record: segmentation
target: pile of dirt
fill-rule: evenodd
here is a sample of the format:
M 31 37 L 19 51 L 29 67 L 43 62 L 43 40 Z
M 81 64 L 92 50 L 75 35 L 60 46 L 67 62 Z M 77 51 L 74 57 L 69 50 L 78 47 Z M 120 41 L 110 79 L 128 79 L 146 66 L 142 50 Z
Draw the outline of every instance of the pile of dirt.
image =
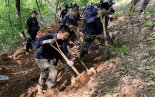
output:
M 46 34 L 53 32 L 58 32 L 59 30 L 60 24 L 52 24 L 46 28 L 43 29 L 39 31 L 36 37 L 37 37 L 37 39 L 41 37 Z
M 18 57 L 19 58 L 14 59 L 13 55 L 15 54 L 13 53 L 9 54 L 4 54 L 0 55 L 0 74 L 3 74 L 8 76 L 9 78 L 9 80 L 5 81 L 0 81 L 0 96 L 3 97 L 18 97 L 20 96 L 22 92 L 26 92 L 27 88 L 31 86 L 36 84 L 39 76 L 38 71 L 39 73 L 39 69 L 36 67 L 33 56 L 33 51 L 31 55 L 26 55 L 23 53 L 18 53 L 16 51 L 16 56 L 19 54 Z

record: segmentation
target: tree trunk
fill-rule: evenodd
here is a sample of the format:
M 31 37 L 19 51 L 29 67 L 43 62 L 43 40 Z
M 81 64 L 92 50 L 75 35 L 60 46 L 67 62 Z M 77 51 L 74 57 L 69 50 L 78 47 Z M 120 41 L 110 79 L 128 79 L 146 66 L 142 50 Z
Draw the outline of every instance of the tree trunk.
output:
M 55 22 L 59 21 L 58 20 L 57 15 L 59 2 L 61 0 L 56 0 L 56 5 L 55 18 Z
M 16 0 L 16 16 L 17 18 L 20 17 L 21 14 L 20 9 L 20 0 Z
M 36 4 L 39 11 L 40 17 L 43 24 L 44 22 L 44 21 L 42 17 L 41 11 L 40 10 L 38 0 L 36 0 Z
M 12 29 L 11 24 L 12 26 L 10 15 L 10 1 L 8 0 L 6 0 L 6 13 L 8 17 L 10 26 Z

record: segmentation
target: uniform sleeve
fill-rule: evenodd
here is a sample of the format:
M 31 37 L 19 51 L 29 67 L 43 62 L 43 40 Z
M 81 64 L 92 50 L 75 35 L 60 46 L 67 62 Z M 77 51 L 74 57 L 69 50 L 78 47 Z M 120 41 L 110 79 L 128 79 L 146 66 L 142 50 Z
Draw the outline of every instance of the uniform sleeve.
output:
M 62 24 L 65 25 L 66 25 L 68 18 L 69 18 L 68 15 L 65 15 L 62 21 Z
M 42 44 L 42 43 L 44 40 L 53 39 L 55 37 L 51 34 L 51 33 L 44 36 L 33 42 L 32 46 L 35 48 L 39 48 Z

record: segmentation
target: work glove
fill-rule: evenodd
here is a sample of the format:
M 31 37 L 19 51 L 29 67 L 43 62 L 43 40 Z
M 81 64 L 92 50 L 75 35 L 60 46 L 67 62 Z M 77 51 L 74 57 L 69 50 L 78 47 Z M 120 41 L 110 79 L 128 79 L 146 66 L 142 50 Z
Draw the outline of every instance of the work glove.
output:
M 68 62 L 67 60 L 67 63 L 71 68 L 74 64 L 74 62 L 69 60 Z
M 41 43 L 44 44 L 53 44 L 55 41 L 55 39 L 47 39 L 49 40 L 45 40 Z

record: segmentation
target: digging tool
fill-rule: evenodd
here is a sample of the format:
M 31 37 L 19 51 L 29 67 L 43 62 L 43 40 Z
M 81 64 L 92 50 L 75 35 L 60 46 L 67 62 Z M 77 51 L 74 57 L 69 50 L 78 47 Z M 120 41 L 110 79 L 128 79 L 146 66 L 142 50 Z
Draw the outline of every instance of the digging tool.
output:
M 82 60 L 80 60 L 81 64 L 83 65 L 86 70 L 88 75 L 92 75 L 92 71 L 95 75 L 96 73 L 96 72 L 94 68 L 93 67 L 89 70 L 86 66 Z M 78 32 L 79 32 L 79 28 L 78 26 L 76 32 L 75 32 L 74 30 L 74 32 L 80 43 L 81 45 L 82 43 L 77 33 L 75 33 Z M 79 55 L 76 49 L 75 52 L 79 59 Z M 74 42 L 72 43 L 76 46 Z
M 100 20 L 101 18 L 102 26 L 104 31 L 104 35 L 105 39 L 104 37 L 105 41 L 105 47 L 106 45 L 104 52 L 104 57 L 106 60 L 110 59 L 111 53 L 109 47 L 109 43 L 107 39 L 107 31 L 105 27 L 105 16 L 102 18 L 101 14 L 100 16 Z
M 80 38 L 77 33 L 79 33 L 80 34 L 80 30 L 79 30 L 79 27 L 77 27 L 77 29 L 75 33 L 81 45 L 82 44 L 82 42 Z M 76 33 L 76 32 L 78 32 Z
M 87 73 L 84 73 L 80 74 L 77 70 L 72 64 L 68 64 L 74 71 L 78 76 L 79 77 L 75 78 L 76 81 L 80 81 L 81 84 L 84 84 L 88 82 L 89 80 L 89 76 L 85 74 Z M 68 58 L 66 56 L 61 50 L 56 40 L 55 39 L 56 44 L 58 48 L 57 48 L 52 45 L 51 46 L 56 50 L 57 50 L 67 63 L 70 63 Z
M 89 70 L 83 61 L 81 59 L 80 61 L 82 65 L 83 65 L 86 70 L 88 75 L 92 75 L 92 73 L 96 74 L 96 70 L 93 68 L 95 67 L 91 67 Z M 75 52 L 79 59 L 79 55 L 76 48 L 75 51 Z M 73 44 L 76 46 L 74 42 Z
M 81 45 L 82 43 L 82 42 L 78 34 L 76 33 L 79 33 L 80 35 L 79 27 L 71 26 L 69 26 L 75 29 L 73 30 L 77 38 L 80 43 Z

